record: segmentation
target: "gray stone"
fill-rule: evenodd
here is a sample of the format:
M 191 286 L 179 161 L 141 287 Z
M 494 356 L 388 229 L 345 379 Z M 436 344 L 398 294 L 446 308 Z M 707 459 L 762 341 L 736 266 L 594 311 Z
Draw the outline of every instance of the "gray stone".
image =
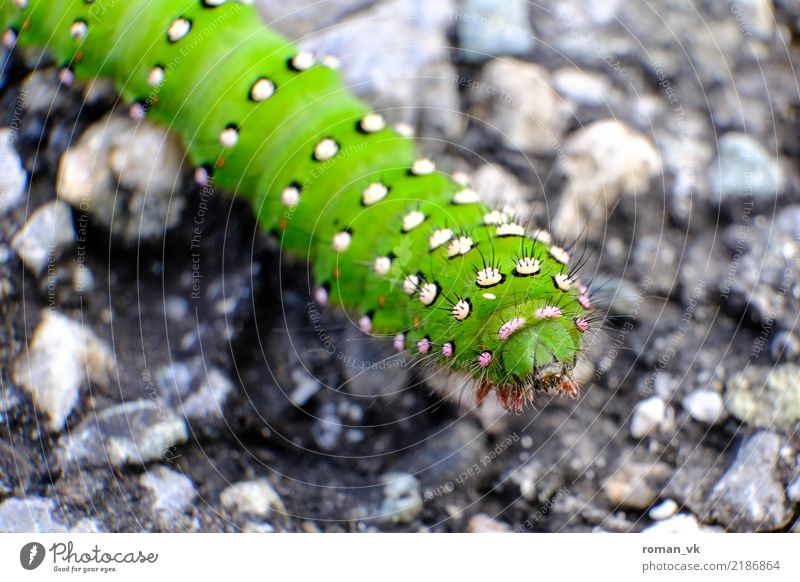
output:
M 139 480 L 140 485 L 147 491 L 150 498 L 152 512 L 161 528 L 166 531 L 179 531 L 189 529 L 194 529 L 194 523 L 187 517 L 192 511 L 197 493 L 192 480 L 185 475 L 165 466 L 156 466 L 142 474 Z
M 57 187 L 59 197 L 73 206 L 78 213 L 87 214 L 110 230 L 113 234 L 132 244 L 142 240 L 161 239 L 165 230 L 176 225 L 185 205 L 184 199 L 175 193 L 181 191 L 183 178 L 182 163 L 184 152 L 178 137 L 163 127 L 147 121 L 139 123 L 128 117 L 111 114 L 90 127 L 61 158 Z
M 784 172 L 777 157 L 769 153 L 755 138 L 742 133 L 730 132 L 723 135 L 718 141 L 718 156 L 709 169 L 709 181 L 712 199 L 717 204 L 725 204 L 731 198 L 747 197 L 773 199 L 784 191 L 786 183 Z
M 239 518 L 248 516 L 262 518 L 269 517 L 274 510 L 285 515 L 286 508 L 280 496 L 275 490 L 267 479 L 261 479 L 238 482 L 226 488 L 220 495 L 220 502 L 223 508 L 230 514 Z
M 72 215 L 69 206 L 60 201 L 53 201 L 43 205 L 33 212 L 24 227 L 12 240 L 12 246 L 28 269 L 37 277 L 41 276 L 45 271 L 49 272 L 54 269 L 58 260 L 65 251 L 74 245 L 76 236 L 72 220 Z
M 800 503 L 800 475 L 798 475 L 790 484 L 787 488 L 787 495 L 790 501 L 794 503 Z
M 120 467 L 130 464 L 143 464 L 158 460 L 170 460 L 176 457 L 174 446 L 186 443 L 188 432 L 185 421 L 171 410 L 149 400 L 137 400 L 110 407 L 85 420 L 70 433 L 59 440 L 59 460 L 62 466 L 73 463 L 84 467 L 110 465 Z
M 421 513 L 423 504 L 419 480 L 412 475 L 405 473 L 393 472 L 381 476 L 384 483 L 383 493 L 384 497 L 380 510 L 380 518 L 388 523 L 403 524 L 409 523 Z
M 770 356 L 773 362 L 784 362 L 797 360 L 800 356 L 800 338 L 797 334 L 787 331 L 781 331 L 776 334 L 770 343 Z
M 733 375 L 726 384 L 725 406 L 732 415 L 754 427 L 765 428 L 776 428 L 791 433 L 796 430 L 797 424 L 800 420 L 800 366 L 792 363 L 771 367 L 750 366 L 744 371 Z
M 462 9 L 454 14 L 457 24 L 457 30 L 460 48 L 459 58 L 471 63 L 479 63 L 500 55 L 522 56 L 531 53 L 536 45 L 536 37 L 529 24 L 529 3 L 523 0 L 463 0 Z
M 79 401 L 81 388 L 88 380 L 102 387 L 108 387 L 114 370 L 114 357 L 109 347 L 84 325 L 56 311 L 47 310 L 42 312 L 41 320 L 36 329 L 28 350 L 17 359 L 14 371 L 15 382 L 27 390 L 32 397 L 37 410 L 47 416 L 49 428 L 54 431 L 62 430 L 69 416 Z
M 607 77 L 587 70 L 564 67 L 553 72 L 553 84 L 557 92 L 577 105 L 587 107 L 596 107 L 606 104 L 612 91 L 612 85 Z
M 324 451 L 332 451 L 336 449 L 343 432 L 343 421 L 338 414 L 335 402 L 328 401 L 323 404 L 312 426 L 312 436 L 316 444 Z
M 169 407 L 185 415 L 189 421 L 210 429 L 218 428 L 224 416 L 223 412 L 225 403 L 236 387 L 225 372 L 208 364 L 199 356 L 183 362 L 174 362 L 155 371 L 154 376 L 160 393 Z
M 724 239 L 732 254 L 726 278 L 721 285 L 723 293 L 729 294 L 728 301 L 732 310 L 744 313 L 763 324 L 762 333 L 752 342 L 751 357 L 756 357 L 769 349 L 768 339 L 763 332 L 768 332 L 775 328 L 792 331 L 797 325 L 797 315 L 800 311 L 800 221 L 800 205 L 792 205 L 780 209 L 771 223 L 765 216 L 757 215 L 742 203 L 742 215 L 737 218 L 737 223 L 725 231 Z
M 57 506 L 53 500 L 35 496 L 23 498 L 12 498 L 0 503 L 0 532 L 13 533 L 64 533 L 68 531 L 67 526 L 60 522 L 54 514 Z
M 625 507 L 640 510 L 644 510 L 648 508 L 658 499 L 664 486 L 672 473 L 671 467 L 664 462 L 624 462 L 606 482 L 603 487 L 607 498 L 614 506 Z
M 13 145 L 15 130 L 3 127 L 0 131 L 0 217 L 23 202 L 27 181 L 27 174 L 24 169 L 21 161 Z
M 761 431 L 747 438 L 738 451 L 735 459 L 724 475 L 715 485 L 707 502 L 707 510 L 712 518 L 732 531 L 749 532 L 776 531 L 787 525 L 792 517 L 792 510 L 787 501 L 783 485 L 776 473 L 776 465 L 781 445 L 781 439 L 777 434 L 767 431 Z
M 552 155 L 562 150 L 562 140 L 572 114 L 572 105 L 553 90 L 549 73 L 541 66 L 512 58 L 491 61 L 484 68 L 480 81 L 470 83 L 465 77 L 460 84 L 467 86 L 471 92 L 470 97 L 476 104 L 475 116 L 485 120 L 489 128 L 503 146 L 513 151 L 522 151 L 537 155 Z
M 447 30 L 452 24 L 453 0 L 430 2 L 426 0 L 387 0 L 362 9 L 351 19 L 344 14 L 330 25 L 318 24 L 324 27 L 317 33 L 306 36 L 294 23 L 303 21 L 295 12 L 289 35 L 298 38 L 300 47 L 321 56 L 332 55 L 341 59 L 341 71 L 347 85 L 377 110 L 382 110 L 390 123 L 403 122 L 424 129 L 426 134 L 455 139 L 463 133 L 465 122 L 460 110 L 457 87 L 453 80 L 457 73 L 449 61 L 450 44 L 447 40 Z M 309 20 L 315 21 L 319 3 L 314 3 L 306 12 Z

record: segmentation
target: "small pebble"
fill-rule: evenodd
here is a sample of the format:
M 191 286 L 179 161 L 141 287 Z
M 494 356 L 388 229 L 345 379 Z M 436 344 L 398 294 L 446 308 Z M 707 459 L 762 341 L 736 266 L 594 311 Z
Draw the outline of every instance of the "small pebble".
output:
M 389 523 L 406 524 L 410 522 L 422 512 L 423 503 L 419 481 L 412 475 L 405 473 L 389 473 L 382 476 L 383 484 L 384 499 L 380 509 L 381 518 Z
M 683 405 L 693 419 L 706 424 L 713 425 L 724 419 L 725 411 L 723 400 L 720 394 L 714 391 L 701 389 L 690 393 L 683 401 Z
M 673 516 L 679 510 L 679 506 L 673 499 L 668 499 L 651 508 L 647 515 L 654 520 L 659 521 L 667 519 Z

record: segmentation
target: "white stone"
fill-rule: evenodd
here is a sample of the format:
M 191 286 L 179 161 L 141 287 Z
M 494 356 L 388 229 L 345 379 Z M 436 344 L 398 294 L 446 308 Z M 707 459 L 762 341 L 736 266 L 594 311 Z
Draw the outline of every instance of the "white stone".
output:
M 256 480 L 244 481 L 236 483 L 226 488 L 220 495 L 220 501 L 223 508 L 233 514 L 240 515 L 244 514 L 265 517 L 271 513 L 273 509 L 281 513 L 285 513 L 286 509 L 279 495 L 265 478 Z
M 0 216 L 15 207 L 22 202 L 27 184 L 27 174 L 23 168 L 22 163 L 13 145 L 14 131 L 8 128 L 2 128 L 0 132 Z
M 686 533 L 699 532 L 701 529 L 698 520 L 692 514 L 678 514 L 656 523 L 644 529 L 642 533 L 656 533 L 660 534 L 667 533 Z
M 192 480 L 183 474 L 164 466 L 156 466 L 140 476 L 139 481 L 140 485 L 150 493 L 152 500 L 152 509 L 163 529 L 175 529 L 176 525 L 185 527 L 189 524 L 186 518 L 186 514 L 191 512 L 197 493 Z
M 88 379 L 107 388 L 114 369 L 114 359 L 110 348 L 88 328 L 64 315 L 54 311 L 44 311 L 29 347 L 18 359 L 15 365 L 14 380 L 31 394 L 36 410 L 48 416 L 48 425 L 51 430 L 57 431 L 63 428 L 68 417 L 79 400 L 80 388 Z
M 675 501 L 670 498 L 651 508 L 647 515 L 654 520 L 659 521 L 667 519 L 673 516 L 678 511 L 679 507 Z
M 419 481 L 412 475 L 405 473 L 394 472 L 382 475 L 384 499 L 380 511 L 382 520 L 392 523 L 409 523 L 421 513 L 423 504 Z
M 651 433 L 657 429 L 666 418 L 666 406 L 664 401 L 659 397 L 655 396 L 640 402 L 636 405 L 633 411 L 631 423 L 631 433 L 633 437 L 639 439 Z
M 61 201 L 52 201 L 41 206 L 31 215 L 23 228 L 12 240 L 12 245 L 26 267 L 36 276 L 41 276 L 46 270 L 55 269 L 56 262 L 63 252 L 73 245 L 75 240 L 75 233 L 70 207 Z
M 725 414 L 724 402 L 720 394 L 710 390 L 701 389 L 693 392 L 686 396 L 683 400 L 683 405 L 693 419 L 706 424 L 712 425 L 724 420 Z

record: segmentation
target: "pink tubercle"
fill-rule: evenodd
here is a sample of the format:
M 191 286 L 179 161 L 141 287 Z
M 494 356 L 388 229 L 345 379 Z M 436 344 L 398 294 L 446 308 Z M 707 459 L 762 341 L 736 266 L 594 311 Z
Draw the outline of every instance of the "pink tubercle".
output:
M 60 70 L 60 71 L 58 76 L 62 84 L 67 87 L 71 87 L 75 80 L 75 76 L 72 70 L 68 68 L 64 68 Z
M 581 294 L 578 298 L 578 301 L 584 309 L 591 309 L 591 302 L 589 296 L 585 294 Z
M 372 332 L 373 327 L 372 325 L 372 321 L 370 317 L 365 315 L 360 319 L 358 323 L 359 327 L 363 332 L 368 334 Z
M 417 346 L 418 350 L 421 354 L 426 354 L 430 351 L 431 343 L 428 338 L 423 338 L 417 342 Z
M 578 330 L 582 333 L 584 333 L 589 330 L 589 322 L 584 318 L 579 318 L 575 320 L 575 324 Z
M 562 316 L 562 313 L 560 309 L 554 306 L 545 306 L 537 310 L 535 314 L 537 318 L 541 319 L 554 318 L 558 318 Z
M 444 357 L 448 358 L 452 357 L 452 356 L 454 352 L 453 344 L 449 342 L 443 345 L 442 350 Z
M 129 114 L 130 118 L 136 121 L 140 121 L 144 120 L 146 116 L 146 112 L 143 106 L 139 103 L 134 103 L 129 110 Z
M 491 363 L 492 359 L 492 354 L 487 351 L 483 351 L 478 357 L 478 362 L 480 367 L 484 368 L 488 367 Z
M 314 294 L 314 298 L 319 305 L 324 307 L 328 305 L 328 291 L 324 287 L 320 287 L 316 289 Z
M 405 338 L 404 334 L 400 333 L 394 337 L 393 345 L 394 349 L 398 352 L 403 352 L 405 349 Z
M 501 340 L 505 340 L 518 330 L 523 327 L 526 322 L 525 318 L 516 317 L 504 323 L 501 327 L 498 334 Z

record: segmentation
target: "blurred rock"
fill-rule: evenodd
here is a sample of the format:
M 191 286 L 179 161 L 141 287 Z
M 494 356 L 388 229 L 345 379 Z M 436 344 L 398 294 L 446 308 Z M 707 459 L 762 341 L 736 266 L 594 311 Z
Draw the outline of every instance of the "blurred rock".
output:
M 536 44 L 536 38 L 529 24 L 529 4 L 523 0 L 463 0 L 461 11 L 457 11 L 453 16 L 457 21 L 457 32 L 461 50 L 458 54 L 459 58 L 470 63 L 479 63 L 500 55 L 522 56 L 531 53 Z
M 0 500 L 15 494 L 21 494 L 29 489 L 31 477 L 35 476 L 32 457 L 31 459 L 30 450 L 19 445 L 14 446 L 4 441 L 0 441 Z
M 66 533 L 69 529 L 53 514 L 56 510 L 56 504 L 54 500 L 35 496 L 31 496 L 24 499 L 12 498 L 0 503 L 0 532 L 13 533 Z
M 800 420 L 800 366 L 793 364 L 785 364 L 773 367 L 750 366 L 745 371 L 732 375 L 726 384 L 725 405 L 732 415 L 754 427 L 779 429 L 791 433 L 797 430 L 797 424 Z
M 464 417 L 460 422 L 443 427 L 439 432 L 403 454 L 393 463 L 389 472 L 398 473 L 405 472 L 414 475 L 426 489 L 436 490 L 457 483 L 462 486 L 477 488 L 489 478 L 491 473 L 491 464 L 497 457 L 507 453 L 508 442 L 498 454 L 488 449 L 486 435 L 475 423 Z
M 775 18 L 773 14 L 773 5 L 772 0 L 730 0 L 729 5 L 730 9 L 734 16 L 740 24 L 745 34 L 754 34 L 759 38 L 763 40 L 770 40 L 773 34 L 775 23 Z
M 732 204 L 734 200 L 743 197 L 759 199 L 773 200 L 784 191 L 786 184 L 784 172 L 777 158 L 771 154 L 754 138 L 745 134 L 736 132 L 728 132 L 718 140 L 718 156 L 709 169 L 709 179 L 712 201 L 718 205 Z
M 614 120 L 602 120 L 594 123 L 570 135 L 564 144 L 563 155 L 559 157 L 558 168 L 568 178 L 561 201 L 553 222 L 554 231 L 565 240 L 573 240 L 581 236 L 596 236 L 604 227 L 608 213 L 622 194 L 636 196 L 647 191 L 651 179 L 662 172 L 661 157 L 649 139 L 621 122 Z
M 393 472 L 381 476 L 384 483 L 383 493 L 384 497 L 380 510 L 382 520 L 396 524 L 408 524 L 422 512 L 423 502 L 420 487 L 420 483 L 412 474 Z
M 770 356 L 773 362 L 778 362 L 797 361 L 800 357 L 800 338 L 794 333 L 786 331 L 781 331 L 775 335 L 770 343 Z
M 154 378 L 167 405 L 172 409 L 186 416 L 188 420 L 199 428 L 212 432 L 224 426 L 224 405 L 236 387 L 225 372 L 213 366 L 199 356 L 183 362 L 176 361 L 155 371 Z
M 492 207 L 500 209 L 508 207 L 512 209 L 515 215 L 523 222 L 529 218 L 530 206 L 525 199 L 525 190 L 523 186 L 511 172 L 496 164 L 483 164 L 476 169 L 472 175 L 470 183 L 472 189 L 479 193 L 483 202 Z
M 707 503 L 707 509 L 711 517 L 731 531 L 750 532 L 776 531 L 788 524 L 792 516 L 792 509 L 787 503 L 783 485 L 776 473 L 776 467 L 781 441 L 777 434 L 767 431 L 761 431 L 747 438 L 741 446 L 731 466 L 714 487 Z
M 665 484 L 672 473 L 672 468 L 664 462 L 624 462 L 606 482 L 603 488 L 610 503 L 615 506 L 641 510 L 647 509 L 658 499 Z
M 0 133 L 0 217 L 17 206 L 23 201 L 27 182 L 27 174 L 15 149 L 13 143 L 15 132 L 8 128 L 1 128 Z
M 490 62 L 485 66 L 479 83 L 472 83 L 470 96 L 478 106 L 475 115 L 486 122 L 488 131 L 495 135 L 503 146 L 513 151 L 521 150 L 536 155 L 552 155 L 561 152 L 563 137 L 572 114 L 572 105 L 553 90 L 549 73 L 542 66 L 510 58 Z M 470 80 L 462 78 L 462 85 Z
M 780 209 L 771 223 L 765 216 L 752 216 L 752 211 L 743 206 L 739 223 L 724 231 L 724 239 L 732 254 L 727 277 L 721 285 L 723 293 L 727 294 L 730 309 L 738 313 L 747 313 L 753 320 L 762 322 L 762 332 L 752 345 L 752 355 L 756 356 L 763 352 L 767 353 L 768 344 L 764 334 L 774 329 L 795 330 L 800 309 L 800 241 L 800 205 L 792 205 Z
M 150 509 L 160 527 L 165 531 L 176 532 L 194 529 L 195 525 L 188 517 L 192 512 L 197 494 L 192 480 L 186 476 L 166 466 L 156 466 L 143 473 L 139 480 L 140 485 L 148 492 L 150 499 Z
M 488 515 L 483 513 L 479 513 L 470 518 L 466 529 L 471 533 L 508 533 L 512 531 L 511 526 Z
M 62 156 L 57 185 L 58 196 L 82 214 L 86 214 L 130 245 L 142 240 L 162 240 L 165 231 L 175 226 L 185 205 L 184 199 L 179 194 L 183 186 L 182 160 L 185 154 L 178 137 L 165 128 L 148 121 L 138 122 L 126 116 L 111 114 L 88 128 L 76 143 Z
M 58 260 L 65 251 L 74 245 L 76 236 L 72 220 L 72 215 L 69 207 L 61 201 L 53 201 L 43 205 L 31 214 L 22 230 L 15 236 L 12 242 L 13 247 L 25 265 L 35 276 L 39 277 L 46 271 L 54 270 Z
M 273 510 L 282 514 L 286 514 L 286 508 L 281 498 L 267 479 L 258 479 L 256 480 L 244 481 L 236 483 L 226 488 L 220 495 L 221 506 L 230 514 L 240 519 L 246 517 L 267 518 Z
M 633 410 L 632 414 L 630 430 L 633 437 L 639 439 L 644 437 L 656 431 L 666 419 L 666 406 L 664 401 L 658 396 L 654 396 L 637 403 Z
M 558 93 L 577 105 L 585 107 L 597 107 L 606 104 L 612 91 L 612 85 L 607 77 L 591 71 L 575 68 L 563 67 L 553 72 L 553 85 Z
M 109 346 L 84 325 L 56 311 L 42 311 L 41 319 L 35 331 L 28 350 L 19 357 L 15 364 L 14 375 L 15 382 L 26 389 L 31 396 L 38 411 L 47 415 L 49 430 L 58 431 L 63 429 L 70 414 L 79 402 L 81 387 L 88 381 L 107 388 L 115 369 L 114 358 Z
M 130 464 L 140 465 L 159 460 L 170 461 L 177 457 L 175 447 L 186 442 L 189 434 L 185 422 L 170 409 L 162 407 L 150 400 L 136 400 L 110 407 L 86 419 L 69 434 L 60 439 L 59 463 L 63 466 L 74 463 L 82 467 L 110 465 L 118 468 Z
M 716 424 L 724 420 L 725 410 L 723 400 L 720 394 L 710 390 L 701 389 L 692 392 L 685 397 L 682 403 L 684 408 L 687 410 L 692 418 L 700 422 L 710 425 Z

